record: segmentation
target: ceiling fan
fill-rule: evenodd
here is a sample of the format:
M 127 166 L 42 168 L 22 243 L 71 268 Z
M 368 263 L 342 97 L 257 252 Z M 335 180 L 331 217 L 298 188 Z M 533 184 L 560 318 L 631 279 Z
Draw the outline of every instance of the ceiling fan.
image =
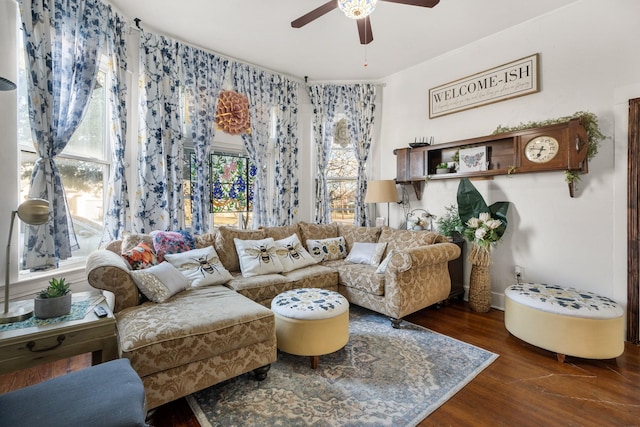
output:
M 373 39 L 369 15 L 375 8 L 377 0 L 331 0 L 315 9 L 291 22 L 292 28 L 299 28 L 315 20 L 336 8 L 340 8 L 346 16 L 356 20 L 361 44 L 369 44 Z M 440 0 L 378 0 L 394 3 L 431 8 L 437 5 Z

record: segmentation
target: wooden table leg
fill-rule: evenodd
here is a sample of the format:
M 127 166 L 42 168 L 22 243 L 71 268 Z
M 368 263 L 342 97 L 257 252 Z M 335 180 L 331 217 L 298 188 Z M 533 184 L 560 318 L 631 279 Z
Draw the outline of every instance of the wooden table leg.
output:
M 310 356 L 311 367 L 312 369 L 316 369 L 318 365 L 319 357 L 320 356 Z

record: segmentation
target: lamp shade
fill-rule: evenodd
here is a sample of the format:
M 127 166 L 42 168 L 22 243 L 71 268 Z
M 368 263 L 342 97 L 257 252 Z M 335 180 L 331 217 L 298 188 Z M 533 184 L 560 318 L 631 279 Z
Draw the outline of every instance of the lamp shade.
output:
M 399 200 L 397 192 L 395 180 L 373 180 L 367 182 L 367 190 L 364 202 L 367 203 L 387 203 L 398 202 Z
M 17 214 L 21 221 L 30 225 L 40 225 L 49 221 L 49 202 L 44 199 L 33 198 L 25 201 L 18 207 Z

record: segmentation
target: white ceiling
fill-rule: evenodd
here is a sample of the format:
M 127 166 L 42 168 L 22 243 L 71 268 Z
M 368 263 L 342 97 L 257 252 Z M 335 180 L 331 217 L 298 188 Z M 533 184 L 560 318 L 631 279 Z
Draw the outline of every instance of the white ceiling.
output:
M 328 0 L 107 0 L 128 17 L 141 19 L 141 27 L 145 30 L 157 32 L 226 56 L 299 78 L 306 76 L 312 81 L 374 81 L 472 42 L 576 1 L 572 0 L 443 0 L 432 9 L 380 1 L 370 18 L 374 40 L 365 48 L 359 41 L 356 23 L 345 17 L 338 8 L 299 29 L 291 28 L 290 22 L 326 2 Z M 368 65 L 364 66 L 366 56 Z

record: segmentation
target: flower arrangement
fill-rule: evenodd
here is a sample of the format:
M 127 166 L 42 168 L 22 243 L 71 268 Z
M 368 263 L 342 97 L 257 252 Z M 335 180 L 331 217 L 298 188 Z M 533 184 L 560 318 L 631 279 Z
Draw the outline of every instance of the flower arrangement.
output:
M 457 195 L 458 209 L 460 220 L 464 228 L 462 234 L 473 244 L 468 258 L 472 264 L 483 265 L 489 265 L 491 262 L 490 249 L 500 239 L 506 230 L 507 224 L 507 213 L 510 202 L 496 202 L 488 206 L 480 194 L 467 178 L 463 178 L 460 182 Z

